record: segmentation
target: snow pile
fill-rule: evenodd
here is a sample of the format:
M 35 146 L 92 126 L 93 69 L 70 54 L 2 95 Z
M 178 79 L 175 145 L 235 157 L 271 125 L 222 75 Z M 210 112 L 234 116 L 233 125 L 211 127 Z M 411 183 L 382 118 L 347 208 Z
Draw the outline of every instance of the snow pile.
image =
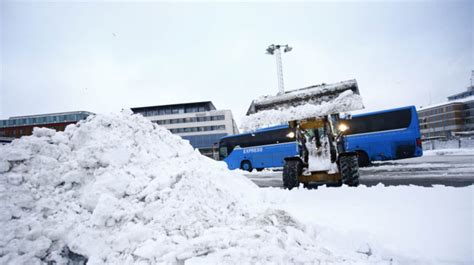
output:
M 281 108 L 280 109 L 266 110 L 247 116 L 243 117 L 241 128 L 244 131 L 253 131 L 259 128 L 282 124 L 292 120 L 303 119 L 307 118 L 324 116 L 326 115 L 361 109 L 364 107 L 361 96 L 358 94 L 354 94 L 350 89 L 341 93 L 338 97 L 331 101 L 323 102 L 320 104 L 310 104 L 310 103 L 295 107 Z
M 354 261 L 374 263 L 385 261 L 374 253 L 358 252 L 358 247 L 342 254 L 333 253 L 318 239 L 316 229 L 301 224 L 284 211 L 269 208 L 255 185 L 239 173 L 229 171 L 224 163 L 214 161 L 202 156 L 185 141 L 141 116 L 125 113 L 92 116 L 76 125 L 68 126 L 64 133 L 48 129 L 35 129 L 33 136 L 22 138 L 0 148 L 0 255 L 0 264 L 77 263 L 99 264 L 164 263 L 170 264 L 275 263 L 350 263 Z
M 324 84 L 297 89 L 289 91 L 285 91 L 284 94 L 280 94 L 276 96 L 266 95 L 259 98 L 253 101 L 260 107 L 255 107 L 258 109 L 265 106 L 270 106 L 274 104 L 283 104 L 287 106 L 298 106 L 301 101 L 305 101 L 312 104 L 316 105 L 326 101 L 331 101 L 341 93 L 348 90 L 354 91 L 358 91 L 356 79 L 351 80 L 343 81 L 331 84 Z M 251 106 L 249 110 L 250 112 L 255 111 Z

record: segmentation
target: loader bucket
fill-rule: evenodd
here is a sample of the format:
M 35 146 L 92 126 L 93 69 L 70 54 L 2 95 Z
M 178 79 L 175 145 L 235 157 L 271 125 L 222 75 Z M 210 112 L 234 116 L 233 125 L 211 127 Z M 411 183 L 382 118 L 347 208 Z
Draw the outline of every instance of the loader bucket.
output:
M 247 112 L 247 115 L 251 115 L 265 110 L 280 109 L 285 109 L 291 107 L 295 107 L 307 104 L 319 105 L 325 102 L 330 102 L 338 97 L 343 93 L 350 90 L 355 94 L 359 94 L 358 84 L 354 79 L 331 84 L 324 84 L 288 91 L 283 94 L 274 96 L 266 96 L 259 99 L 253 100 Z M 345 109 L 341 111 L 351 111 L 356 109 Z

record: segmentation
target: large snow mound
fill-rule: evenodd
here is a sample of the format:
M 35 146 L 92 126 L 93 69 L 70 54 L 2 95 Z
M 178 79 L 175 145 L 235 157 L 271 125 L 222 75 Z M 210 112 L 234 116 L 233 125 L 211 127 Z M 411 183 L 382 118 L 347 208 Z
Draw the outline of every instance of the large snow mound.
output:
M 244 116 L 240 128 L 244 131 L 253 131 L 260 128 L 283 124 L 287 123 L 288 121 L 329 115 L 348 111 L 349 110 L 356 110 L 364 108 L 362 98 L 359 94 L 355 94 L 350 90 L 348 90 L 343 92 L 336 98 L 330 101 L 324 102 L 320 104 L 312 104 L 310 103 L 295 107 L 289 107 L 262 111 L 248 116 Z
M 86 120 L 67 127 L 64 133 L 37 127 L 32 136 L 22 138 L 0 148 L 0 256 L 0 264 L 64 264 L 72 262 L 94 264 L 145 264 L 164 263 L 168 264 L 277 263 L 350 263 L 355 262 L 390 263 L 375 253 L 367 254 L 354 249 L 343 255 L 333 253 L 316 240 L 318 234 L 314 228 L 304 226 L 284 211 L 270 207 L 254 184 L 240 173 L 228 171 L 224 162 L 217 162 L 202 156 L 185 141 L 139 115 L 125 113 L 91 116 Z

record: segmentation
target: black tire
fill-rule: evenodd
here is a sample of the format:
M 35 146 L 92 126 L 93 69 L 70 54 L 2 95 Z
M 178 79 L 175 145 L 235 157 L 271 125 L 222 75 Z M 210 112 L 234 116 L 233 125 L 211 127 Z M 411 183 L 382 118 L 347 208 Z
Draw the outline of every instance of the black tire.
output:
M 360 151 L 358 152 L 357 153 L 358 159 L 358 163 L 359 167 L 366 167 L 370 165 L 370 160 L 365 152 Z
M 341 156 L 340 159 L 340 172 L 342 180 L 343 183 L 354 187 L 359 185 L 359 174 L 358 157 L 355 155 L 347 155 L 345 156 Z
M 284 162 L 283 173 L 283 184 L 284 188 L 286 188 L 290 190 L 295 187 L 299 187 L 299 177 L 302 173 L 302 162 L 298 159 L 299 160 L 293 159 L 295 160 L 287 160 Z
M 250 172 L 254 169 L 253 168 L 251 162 L 247 160 L 245 160 L 241 162 L 241 164 L 240 169 Z

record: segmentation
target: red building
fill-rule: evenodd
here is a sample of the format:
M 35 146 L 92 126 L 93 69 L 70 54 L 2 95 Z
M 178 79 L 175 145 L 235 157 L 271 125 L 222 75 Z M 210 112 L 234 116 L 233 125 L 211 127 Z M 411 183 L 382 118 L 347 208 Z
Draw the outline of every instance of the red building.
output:
M 36 115 L 23 116 L 11 117 L 5 120 L 0 120 L 0 137 L 18 138 L 27 135 L 31 135 L 34 127 L 44 127 L 54 129 L 58 131 L 63 131 L 67 125 L 77 123 L 77 122 L 86 118 L 93 113 L 84 111 L 76 111 L 74 112 L 69 112 L 48 114 Z

